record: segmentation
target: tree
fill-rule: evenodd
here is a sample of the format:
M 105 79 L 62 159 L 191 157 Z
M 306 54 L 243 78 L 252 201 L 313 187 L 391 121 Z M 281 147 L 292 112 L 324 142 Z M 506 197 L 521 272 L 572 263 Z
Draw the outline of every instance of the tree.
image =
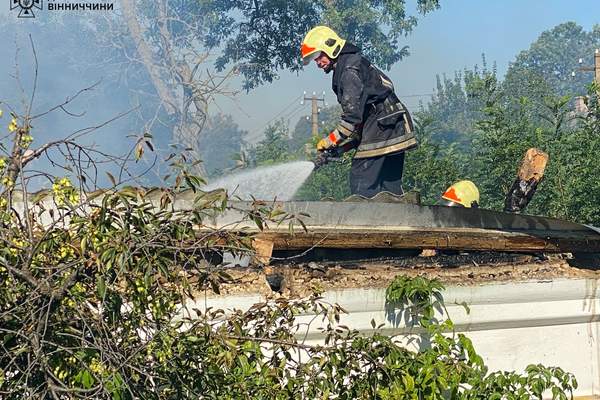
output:
M 592 78 L 591 74 L 578 71 L 579 67 L 578 61 L 581 57 L 586 65 L 593 65 L 593 58 L 594 50 L 600 47 L 600 25 L 596 25 L 590 32 L 584 31 L 582 27 L 573 22 L 568 22 L 558 25 L 550 30 L 543 32 L 536 41 L 532 43 L 528 50 L 521 51 L 510 65 L 504 81 L 505 89 L 516 99 L 522 96 L 541 101 L 546 93 L 557 96 L 571 95 L 569 96 L 582 95 L 587 93 L 586 87 Z M 575 72 L 575 77 L 571 75 Z M 545 88 L 550 90 L 541 90 Z
M 480 205 L 485 208 L 501 210 L 503 206 L 504 196 L 508 191 L 514 179 L 518 164 L 526 150 L 531 147 L 538 147 L 544 151 L 545 147 L 541 140 L 541 136 L 536 135 L 536 127 L 531 118 L 530 108 L 526 107 L 528 98 L 521 98 L 522 106 L 515 109 L 506 101 L 505 95 L 500 85 L 488 87 L 488 94 L 483 117 L 476 124 L 479 129 L 475 138 L 469 163 L 474 173 L 474 180 L 479 188 L 481 199 Z
M 386 305 L 390 314 L 410 315 L 413 326 L 421 328 L 432 346 L 417 352 L 407 350 L 395 339 L 378 331 L 366 337 L 338 323 L 344 311 L 339 305 L 324 303 L 317 291 L 307 299 L 279 299 L 227 314 L 222 310 L 198 310 L 185 306 L 191 297 L 209 291 L 219 293 L 219 284 L 230 278 L 222 265 L 222 252 L 250 255 L 253 237 L 244 227 L 251 221 L 261 230 L 267 223 L 299 228 L 301 215 L 289 215 L 257 201 L 240 207 L 230 203 L 224 191 L 205 193 L 198 189 L 202 180 L 192 174 L 184 155 L 170 157 L 174 170 L 165 187 L 155 190 L 120 186 L 130 179 L 127 166 L 154 148 L 147 134 L 138 138 L 132 151 L 112 157 L 77 141 L 95 129 L 60 140 L 32 146 L 35 122 L 40 115 L 60 109 L 59 105 L 39 114 L 31 111 L 25 102 L 24 114 L 9 106 L 8 135 L 2 135 L 0 165 L 0 392 L 1 398 L 104 399 L 237 399 L 247 397 L 270 399 L 309 398 L 371 399 L 420 398 L 431 400 L 447 397 L 454 399 L 502 398 L 508 387 L 527 398 L 540 397 L 546 389 L 562 400 L 578 386 L 574 377 L 561 369 L 532 365 L 522 374 L 506 372 L 490 373 L 466 336 L 453 334 L 453 323 L 433 310 L 444 310 L 441 283 L 398 277 L 386 291 Z M 307 324 L 296 319 L 297 315 L 310 313 L 323 323 L 324 344 L 314 346 L 299 339 Z M 116 164 L 122 174 L 109 175 L 114 187 L 104 191 L 97 190 L 97 176 L 107 163 Z M 51 157 L 65 175 L 59 176 L 32 168 L 32 160 L 42 156 Z M 233 229 L 211 228 L 214 216 L 228 210 L 239 216 L 240 221 L 228 221 Z M 31 179 L 40 175 L 52 183 L 52 189 L 35 193 L 30 192 Z M 182 198 L 194 205 L 187 209 L 175 205 Z M 68 106 L 76 97 L 60 105 Z
M 206 217 L 228 207 L 225 192 L 202 193 L 199 189 L 202 180 L 190 173 L 191 166 L 184 155 L 169 156 L 174 172 L 161 189 L 149 191 L 131 186 L 116 190 L 136 178 L 129 173 L 130 165 L 153 148 L 149 135 L 140 136 L 131 151 L 124 149 L 121 155 L 107 154 L 84 142 L 98 129 L 93 128 L 50 142 L 34 145 L 34 125 L 39 118 L 63 108 L 68 109 L 79 98 L 75 96 L 45 111 L 37 112 L 30 107 L 32 101 L 23 101 L 23 113 L 5 103 L 2 108 L 8 115 L 8 133 L 0 138 L 0 387 L 1 398 L 91 398 L 122 399 L 145 398 L 198 398 L 201 388 L 188 386 L 191 371 L 204 372 L 199 363 L 211 346 L 198 345 L 202 333 L 192 328 L 181 336 L 180 308 L 190 296 L 211 286 L 218 292 L 218 284 L 228 277 L 218 266 L 224 250 L 233 254 L 251 254 L 251 236 L 216 229 L 199 234 L 196 228 L 202 226 Z M 281 214 L 271 213 L 270 208 L 257 205 L 255 210 L 239 211 L 259 225 L 270 220 L 275 223 L 285 222 Z M 173 208 L 174 196 L 187 190 L 195 199 L 192 211 Z M 48 171 L 35 169 L 33 160 L 47 156 L 65 175 L 57 176 Z M 108 174 L 113 186 L 105 191 L 98 190 L 98 171 Z M 32 180 L 40 178 L 50 183 L 52 188 L 32 193 Z M 118 174 L 108 173 L 110 164 L 116 166 Z
M 422 204 L 438 204 L 442 194 L 448 186 L 461 179 L 469 179 L 468 175 L 463 174 L 461 167 L 465 163 L 464 150 L 460 148 L 460 144 L 454 143 L 441 143 L 434 138 L 433 121 L 426 115 L 417 114 L 416 125 L 416 136 L 419 144 L 417 148 L 406 153 L 405 165 L 403 177 L 403 185 L 405 190 L 416 190 L 420 192 Z
M 299 153 L 290 151 L 290 144 L 289 129 L 286 122 L 282 119 L 277 121 L 266 128 L 264 132 L 266 137 L 251 149 L 249 157 L 251 161 L 251 165 L 270 165 L 298 159 Z
M 517 108 L 503 97 L 507 95 L 500 87 L 496 87 L 491 94 L 484 110 L 484 118 L 478 122 L 479 132 L 474 144 L 470 160 L 474 168 L 475 181 L 479 187 L 482 198 L 481 202 L 484 208 L 502 209 L 504 198 L 514 178 L 520 160 L 528 147 L 536 147 L 549 154 L 550 160 L 543 180 L 526 212 L 571 220 L 583 223 L 597 225 L 600 221 L 597 205 L 600 200 L 600 188 L 594 175 L 595 151 L 600 145 L 600 137 L 598 133 L 598 107 L 596 85 L 589 88 L 589 112 L 583 115 L 576 115 L 571 111 L 570 96 L 546 97 L 533 113 L 529 98 L 523 97 L 519 99 L 521 106 Z
M 210 117 L 206 125 L 204 136 L 205 138 L 200 148 L 200 156 L 208 175 L 211 176 L 218 175 L 236 166 L 234 159 L 235 155 L 239 153 L 247 146 L 243 138 L 247 132 L 242 130 L 233 120 L 233 116 L 218 113 Z
M 460 72 L 455 72 L 453 80 L 445 76 L 437 76 L 437 89 L 425 107 L 420 110 L 420 118 L 430 120 L 431 137 L 432 141 L 447 143 L 460 143 L 461 146 L 470 147 L 475 129 L 475 122 L 482 117 L 482 109 L 485 104 L 485 85 L 495 84 L 497 80 L 495 64 L 489 71 L 485 55 L 482 55 L 482 68 L 476 65 L 471 69 L 465 69 Z
M 398 47 L 398 39 L 403 35 L 410 33 L 417 23 L 417 18 L 406 14 L 405 0 L 387 1 L 359 1 L 349 2 L 338 0 L 324 2 L 307 0 L 277 4 L 262 0 L 251 3 L 235 0 L 212 2 L 220 16 L 211 27 L 207 36 L 207 42 L 211 47 L 222 43 L 225 49 L 217 61 L 217 67 L 221 69 L 229 63 L 240 64 L 240 70 L 245 78 L 244 87 L 248 89 L 264 82 L 271 82 L 279 69 L 299 70 L 301 66 L 298 52 L 300 40 L 308 30 L 319 23 L 329 25 L 343 37 L 362 46 L 365 53 L 372 61 L 386 69 L 409 53 L 407 47 Z M 417 8 L 422 15 L 439 8 L 439 0 L 416 0 Z
M 319 22 L 329 23 L 349 39 L 354 40 L 363 46 L 367 55 L 384 67 L 388 67 L 408 53 L 406 48 L 397 49 L 398 38 L 412 30 L 417 18 L 406 15 L 403 0 L 388 2 L 348 2 L 336 1 L 330 2 L 310 1 L 275 3 L 264 1 L 249 2 L 228 0 L 202 1 L 186 1 L 175 4 L 164 0 L 140 3 L 144 7 L 137 7 L 134 0 L 127 0 L 122 3 L 124 25 L 108 20 L 112 45 L 117 45 L 133 63 L 144 67 L 151 82 L 160 107 L 167 115 L 166 119 L 174 125 L 173 138 L 198 154 L 203 138 L 202 129 L 206 120 L 208 104 L 221 95 L 232 95 L 236 90 L 226 89 L 230 78 L 241 74 L 244 78 L 243 88 L 250 89 L 264 82 L 271 82 L 280 69 L 299 70 L 301 66 L 297 51 L 302 35 Z M 439 0 L 417 0 L 418 10 L 423 14 L 439 7 Z

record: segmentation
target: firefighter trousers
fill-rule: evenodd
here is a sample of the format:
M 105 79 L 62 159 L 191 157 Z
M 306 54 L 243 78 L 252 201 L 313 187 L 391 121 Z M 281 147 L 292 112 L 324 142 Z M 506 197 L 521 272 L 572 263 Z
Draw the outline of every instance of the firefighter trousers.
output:
M 394 154 L 368 158 L 353 159 L 350 172 L 350 185 L 351 193 L 370 198 L 382 191 L 387 191 L 398 195 L 402 195 L 403 191 L 401 182 L 404 164 L 404 152 Z

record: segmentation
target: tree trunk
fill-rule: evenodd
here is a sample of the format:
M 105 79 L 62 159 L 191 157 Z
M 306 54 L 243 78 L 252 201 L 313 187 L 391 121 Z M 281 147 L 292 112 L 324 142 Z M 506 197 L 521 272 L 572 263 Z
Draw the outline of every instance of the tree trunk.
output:
M 200 159 L 200 136 L 206 117 L 205 111 L 200 109 L 199 97 L 191 91 L 193 78 L 190 67 L 184 62 L 177 63 L 170 49 L 170 36 L 165 23 L 159 23 L 162 41 L 162 53 L 166 55 L 159 60 L 154 57 L 151 47 L 145 38 L 145 28 L 137 21 L 136 14 L 135 0 L 122 0 L 123 15 L 126 24 L 135 44 L 140 60 L 149 74 L 152 83 L 161 101 L 161 105 L 169 115 L 173 116 L 176 124 L 173 128 L 172 136 L 175 143 L 183 146 L 190 151 L 194 159 Z M 197 173 L 204 175 L 206 170 L 201 164 L 197 164 L 195 168 Z M 190 115 L 187 110 L 192 102 L 197 109 L 195 115 Z M 161 19 L 166 20 L 166 15 Z M 174 82 L 169 84 L 164 82 Z M 182 92 L 182 96 L 177 94 Z
M 135 0 L 122 0 L 123 16 L 129 31 L 136 45 L 136 48 L 139 55 L 161 100 L 162 104 L 169 115 L 175 114 L 177 110 L 176 103 L 177 105 L 176 97 L 172 91 L 163 81 L 160 72 L 157 67 L 153 58 L 151 49 L 144 37 L 144 31 L 136 17 L 135 4 Z

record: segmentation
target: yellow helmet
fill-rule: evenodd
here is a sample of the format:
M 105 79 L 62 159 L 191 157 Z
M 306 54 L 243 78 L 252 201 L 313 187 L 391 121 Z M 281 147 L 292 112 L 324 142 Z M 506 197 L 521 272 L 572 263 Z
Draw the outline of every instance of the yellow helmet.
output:
M 463 180 L 453 184 L 446 190 L 442 196 L 442 198 L 448 201 L 450 206 L 458 204 L 468 208 L 473 207 L 478 207 L 479 199 L 479 192 L 477 186 L 471 181 L 467 180 Z
M 335 31 L 328 27 L 324 26 L 317 26 L 310 30 L 304 37 L 301 47 L 301 53 L 304 65 L 306 65 L 320 54 L 320 52 L 323 52 L 332 59 L 336 58 L 346 42 L 347 41 L 340 38 Z

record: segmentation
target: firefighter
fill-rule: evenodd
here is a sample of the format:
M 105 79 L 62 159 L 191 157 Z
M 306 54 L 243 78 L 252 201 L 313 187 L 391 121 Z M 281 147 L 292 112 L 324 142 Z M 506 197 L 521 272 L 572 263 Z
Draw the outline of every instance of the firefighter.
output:
M 301 54 L 305 65 L 314 60 L 317 66 L 327 74 L 333 71 L 332 88 L 342 109 L 342 113 L 338 124 L 332 132 L 318 142 L 317 149 L 321 154 L 333 150 L 340 153 L 356 147 L 350 171 L 350 188 L 352 193 L 367 197 L 372 197 L 383 190 L 399 195 L 403 194 L 401 183 L 405 151 L 416 147 L 416 139 L 413 132 L 413 124 L 407 109 L 396 96 L 392 82 L 386 75 L 362 56 L 359 48 L 341 38 L 331 29 L 325 26 L 317 26 L 307 33 L 301 45 Z
M 479 208 L 479 190 L 473 182 L 468 180 L 461 180 L 452 185 L 443 193 L 442 198 L 446 201 L 444 205 L 449 206 L 459 206 L 469 208 Z

